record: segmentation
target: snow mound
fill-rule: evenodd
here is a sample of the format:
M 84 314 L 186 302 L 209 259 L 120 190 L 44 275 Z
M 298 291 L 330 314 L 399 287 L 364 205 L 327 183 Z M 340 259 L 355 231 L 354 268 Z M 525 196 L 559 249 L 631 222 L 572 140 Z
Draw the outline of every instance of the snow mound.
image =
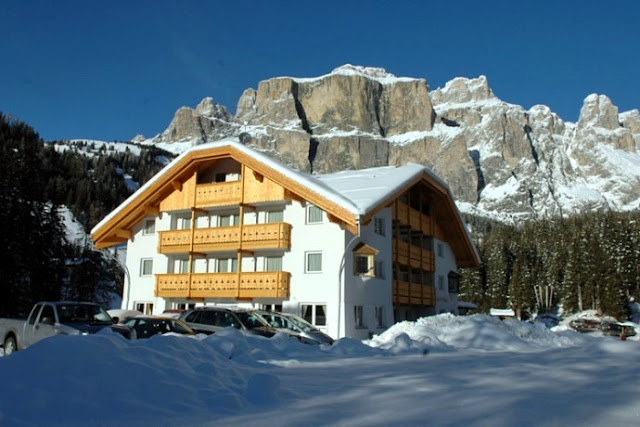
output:
M 463 349 L 491 351 L 525 351 L 553 347 L 571 347 L 584 345 L 590 338 L 572 331 L 552 331 L 539 322 L 530 323 L 512 319 L 500 320 L 490 316 L 481 314 L 464 317 L 447 314 L 441 314 L 436 316 L 421 318 L 414 322 L 406 321 L 398 323 L 383 333 L 368 341 L 368 345 L 388 350 L 395 354 L 410 352 L 427 352 L 432 351 L 443 352 Z

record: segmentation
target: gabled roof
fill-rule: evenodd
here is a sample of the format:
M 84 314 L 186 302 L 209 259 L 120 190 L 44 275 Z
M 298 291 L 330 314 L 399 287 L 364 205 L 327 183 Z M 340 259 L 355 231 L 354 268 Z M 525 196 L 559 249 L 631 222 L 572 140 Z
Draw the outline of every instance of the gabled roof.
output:
M 131 228 L 146 216 L 157 211 L 158 204 L 173 191 L 175 183 L 185 181 L 203 164 L 212 160 L 230 157 L 234 159 L 321 208 L 334 217 L 340 219 L 356 231 L 359 224 L 368 222 L 376 212 L 392 203 L 399 195 L 418 182 L 423 182 L 438 195 L 446 205 L 448 217 L 452 217 L 456 234 L 462 236 L 468 250 L 466 258 L 475 260 L 476 265 L 479 261 L 479 257 L 463 224 L 448 187 L 434 174 L 423 166 L 411 163 L 400 167 L 381 167 L 323 175 L 308 175 L 281 163 L 265 154 L 241 144 L 237 138 L 228 138 L 220 141 L 198 145 L 182 153 L 108 215 L 92 229 L 92 237 L 98 247 L 105 247 L 126 241 L 130 236 Z

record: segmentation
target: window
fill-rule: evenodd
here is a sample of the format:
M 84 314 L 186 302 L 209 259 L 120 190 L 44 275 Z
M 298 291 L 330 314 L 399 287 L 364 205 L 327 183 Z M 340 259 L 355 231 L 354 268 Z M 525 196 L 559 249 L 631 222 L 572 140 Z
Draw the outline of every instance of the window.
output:
M 306 222 L 307 224 L 311 224 L 322 223 L 322 213 L 323 211 L 319 208 L 313 205 L 309 205 L 307 208 L 307 215 Z
M 362 276 L 374 277 L 374 257 L 378 254 L 378 250 L 368 245 L 363 243 L 359 243 L 354 249 L 354 274 Z
M 237 272 L 237 259 L 235 258 L 221 258 L 223 259 L 218 259 L 217 268 L 217 272 L 222 273 L 233 272 Z
M 146 220 L 144 224 L 143 233 L 143 235 L 151 235 L 155 234 L 155 219 L 151 219 L 153 220 Z
M 149 258 L 145 259 L 141 259 L 140 268 L 140 276 L 150 276 L 152 275 L 153 267 L 153 259 Z
M 459 285 L 460 275 L 454 271 L 450 271 L 448 275 L 448 287 L 449 293 L 459 293 Z
M 176 229 L 181 230 L 190 229 L 191 227 L 191 219 L 186 217 L 178 217 L 180 218 L 176 218 Z
M 237 225 L 239 222 L 239 215 L 235 215 L 231 214 L 229 215 L 223 215 L 219 216 L 219 225 L 220 227 Z
M 305 273 L 317 273 L 322 272 L 322 252 L 305 252 Z
M 178 261 L 178 272 L 182 274 L 185 274 L 189 272 L 189 260 L 186 260 L 182 259 Z
M 40 311 L 42 306 L 41 304 L 37 304 L 32 311 L 30 317 L 29 315 L 28 323 L 31 325 L 35 324 L 35 321 Z
M 444 248 L 442 243 L 438 242 L 437 247 L 438 258 L 439 257 L 444 257 Z
M 308 322 L 316 326 L 326 326 L 326 305 L 322 304 L 301 304 L 301 316 Z
M 268 211 L 266 217 L 266 222 L 269 223 L 278 223 L 283 222 L 283 211 Z
M 373 256 L 369 255 L 357 255 L 355 258 L 355 271 L 356 275 L 365 276 L 372 276 L 372 272 Z
M 438 277 L 438 289 L 440 290 L 444 290 L 444 276 L 440 275 Z
M 355 326 L 357 328 L 363 328 L 363 306 L 354 306 Z
M 143 302 L 136 302 L 135 304 L 136 310 L 141 312 L 144 314 L 149 315 L 153 313 L 153 303 Z
M 267 271 L 282 271 L 282 256 L 268 256 L 266 257 L 265 258 L 265 266 L 264 270 Z
M 377 235 L 385 236 L 385 222 L 384 218 L 376 217 L 374 219 L 374 233 L 379 234 Z
M 375 325 L 377 329 L 379 329 L 384 328 L 383 313 L 383 306 L 376 306 L 375 309 Z
M 381 260 L 376 260 L 375 262 L 375 266 L 374 273 L 375 277 L 381 279 L 385 279 L 384 262 Z

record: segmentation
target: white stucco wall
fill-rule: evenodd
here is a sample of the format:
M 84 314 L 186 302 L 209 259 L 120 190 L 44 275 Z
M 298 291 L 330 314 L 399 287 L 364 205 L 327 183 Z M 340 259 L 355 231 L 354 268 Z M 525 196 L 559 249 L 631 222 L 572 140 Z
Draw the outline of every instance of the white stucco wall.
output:
M 370 335 L 380 333 L 393 324 L 392 283 L 392 213 L 390 208 L 385 208 L 376 215 L 384 221 L 384 235 L 375 233 L 375 219 L 365 226 L 361 227 L 360 238 L 349 247 L 345 271 L 345 332 L 347 336 L 363 339 L 368 339 Z M 353 250 L 359 242 L 364 243 L 378 250 L 375 260 L 383 262 L 383 277 L 366 277 L 354 275 L 354 259 Z M 355 306 L 362 306 L 363 316 L 363 322 L 362 327 L 356 328 Z M 378 328 L 376 324 L 375 311 L 376 306 L 382 306 L 383 314 L 382 327 Z
M 435 313 L 449 312 L 457 314 L 459 309 L 457 307 L 458 303 L 457 294 L 450 294 L 448 290 L 448 275 L 450 271 L 457 272 L 457 268 L 454 254 L 449 244 L 438 239 L 434 239 L 434 246 L 436 265 L 435 264 L 434 284 L 436 295 Z M 439 286 L 440 282 L 440 277 L 442 277 L 442 288 Z

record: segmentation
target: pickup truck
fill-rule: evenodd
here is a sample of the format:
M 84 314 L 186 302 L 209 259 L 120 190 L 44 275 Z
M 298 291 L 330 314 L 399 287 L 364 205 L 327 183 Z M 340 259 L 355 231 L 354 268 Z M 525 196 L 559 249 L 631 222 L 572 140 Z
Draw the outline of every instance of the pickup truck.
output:
M 123 335 L 127 339 L 132 339 L 132 331 L 124 325 L 116 325 L 106 311 L 97 304 L 84 302 L 39 302 L 33 307 L 27 320 L 9 319 L 0 319 L 0 337 L 5 356 L 19 350 L 24 349 L 40 340 L 57 334 L 68 335 L 85 335 L 95 333 L 103 329 L 108 328 Z

